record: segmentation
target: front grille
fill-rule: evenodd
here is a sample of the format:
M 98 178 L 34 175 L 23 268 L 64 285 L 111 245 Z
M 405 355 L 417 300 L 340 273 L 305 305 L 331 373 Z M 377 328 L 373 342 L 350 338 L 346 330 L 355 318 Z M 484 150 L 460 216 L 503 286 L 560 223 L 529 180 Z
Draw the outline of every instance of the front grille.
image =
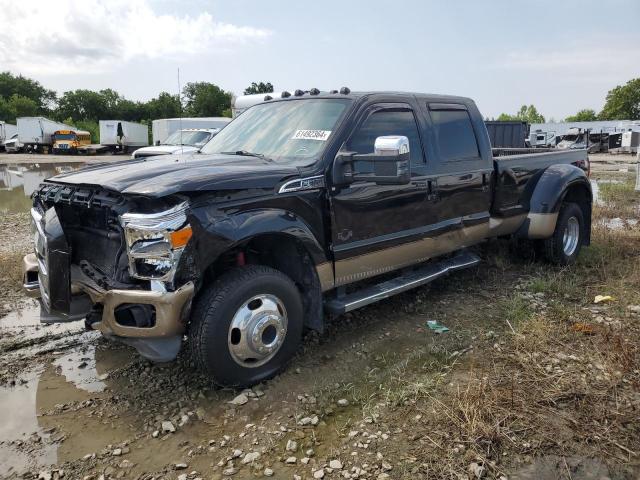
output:
M 69 245 L 72 264 L 79 265 L 86 261 L 107 277 L 119 282 L 127 280 L 127 262 L 123 231 L 119 223 L 119 215 L 127 209 L 126 201 L 120 194 L 97 187 L 78 186 L 43 183 L 34 194 L 34 206 L 42 213 L 54 206 Z

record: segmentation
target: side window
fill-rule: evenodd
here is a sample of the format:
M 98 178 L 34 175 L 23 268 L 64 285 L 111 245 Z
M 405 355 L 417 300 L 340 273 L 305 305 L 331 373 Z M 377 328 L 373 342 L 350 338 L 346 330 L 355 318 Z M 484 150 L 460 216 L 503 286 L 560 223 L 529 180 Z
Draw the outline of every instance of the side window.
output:
M 430 114 L 433 122 L 436 139 L 442 162 L 470 159 L 475 159 L 480 156 L 477 142 L 469 114 L 466 110 L 431 110 Z
M 373 153 L 374 149 L 375 139 L 380 136 L 393 135 L 401 135 L 405 136 L 409 139 L 410 149 L 411 163 L 416 166 L 425 164 L 418 130 L 412 110 L 403 110 L 395 109 L 393 110 L 383 110 L 377 111 L 368 116 L 355 133 L 350 140 L 347 146 L 349 151 L 353 151 L 359 154 L 366 154 Z M 368 172 L 372 170 L 372 165 L 363 165 L 370 162 L 358 162 L 355 167 L 359 172 Z

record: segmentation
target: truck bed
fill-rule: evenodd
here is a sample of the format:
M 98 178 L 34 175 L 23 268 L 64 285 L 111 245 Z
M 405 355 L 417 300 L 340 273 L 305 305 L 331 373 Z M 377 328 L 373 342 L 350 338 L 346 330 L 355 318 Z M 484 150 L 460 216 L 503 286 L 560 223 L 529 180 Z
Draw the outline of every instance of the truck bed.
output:
M 495 174 L 495 193 L 492 208 L 492 213 L 503 216 L 513 215 L 528 212 L 528 205 L 524 204 L 523 199 L 527 197 L 524 193 L 528 185 L 534 186 L 537 180 L 537 175 L 542 173 L 548 166 L 560 164 L 571 164 L 588 171 L 588 155 L 586 150 L 570 150 L 542 149 L 493 149 Z

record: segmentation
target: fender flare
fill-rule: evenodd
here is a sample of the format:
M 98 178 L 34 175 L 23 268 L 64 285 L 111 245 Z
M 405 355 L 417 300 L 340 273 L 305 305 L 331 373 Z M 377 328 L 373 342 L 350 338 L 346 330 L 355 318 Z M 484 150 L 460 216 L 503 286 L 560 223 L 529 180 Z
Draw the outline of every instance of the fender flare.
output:
M 323 233 L 315 231 L 313 227 L 300 216 L 290 211 L 276 208 L 264 208 L 232 212 L 213 211 L 207 207 L 191 211 L 196 220 L 191 222 L 194 229 L 194 234 L 199 240 L 194 247 L 201 261 L 204 270 L 216 261 L 221 254 L 235 247 L 243 244 L 260 235 L 277 234 L 285 235 L 298 241 L 306 250 L 315 266 L 323 292 L 334 287 L 333 263 L 319 240 Z
M 560 208 L 569 191 L 577 186 L 585 190 L 590 206 L 593 198 L 591 185 L 584 171 L 578 167 L 570 164 L 557 164 L 547 168 L 532 187 L 531 195 L 528 202 L 529 206 L 527 217 L 517 233 L 519 237 L 534 239 L 545 239 L 551 237 L 555 229 Z M 590 218 L 586 219 L 590 225 Z M 589 218 L 591 210 L 589 206 Z
M 323 330 L 322 292 L 332 289 L 334 285 L 334 275 L 333 266 L 319 240 L 321 236 L 301 217 L 290 211 L 274 208 L 265 208 L 241 211 L 229 211 L 225 212 L 208 208 L 192 210 L 190 222 L 194 231 L 195 242 L 191 246 L 193 255 L 188 256 L 196 258 L 197 269 L 201 274 L 191 274 L 201 278 L 203 273 L 216 263 L 224 253 L 241 246 L 262 235 L 282 235 L 293 239 L 301 245 L 309 256 L 311 264 L 309 269 L 312 276 L 311 288 L 305 296 L 305 325 L 319 331 Z

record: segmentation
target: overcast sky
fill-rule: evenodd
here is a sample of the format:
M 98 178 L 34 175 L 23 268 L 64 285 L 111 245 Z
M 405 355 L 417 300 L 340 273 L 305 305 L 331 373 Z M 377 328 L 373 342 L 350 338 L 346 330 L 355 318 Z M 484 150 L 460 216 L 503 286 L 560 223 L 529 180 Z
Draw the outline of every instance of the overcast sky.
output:
M 327 90 L 346 85 L 353 90 L 403 90 L 472 96 L 486 117 L 516 111 L 523 103 L 534 103 L 545 116 L 560 119 L 583 108 L 601 109 L 607 90 L 640 75 L 640 0 L 541 0 L 527 1 L 505 0 L 431 1 L 325 0 L 320 2 L 240 0 L 0 0 L 0 68 L 34 78 L 58 92 L 80 88 L 98 89 L 113 88 L 130 99 L 146 100 L 162 91 L 177 92 L 177 68 L 181 68 L 181 83 L 207 80 L 237 94 L 253 81 L 271 81 L 277 90 L 316 87 Z

